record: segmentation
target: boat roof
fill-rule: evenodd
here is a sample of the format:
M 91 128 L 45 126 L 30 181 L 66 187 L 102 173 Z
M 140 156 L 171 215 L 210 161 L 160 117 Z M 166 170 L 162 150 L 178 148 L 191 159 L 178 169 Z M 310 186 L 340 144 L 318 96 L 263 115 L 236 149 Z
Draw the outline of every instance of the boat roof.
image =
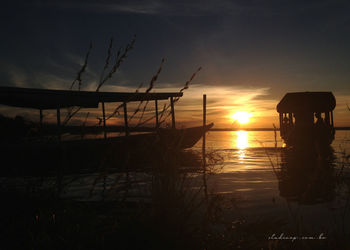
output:
M 332 92 L 296 92 L 292 93 L 287 93 L 282 99 L 277 106 L 277 111 L 280 113 L 287 113 L 308 112 L 327 112 L 331 111 L 335 108 L 336 104 L 336 100 Z
M 122 92 L 103 92 L 87 91 L 65 90 L 38 89 L 32 88 L 5 87 L 0 87 L 0 104 L 17 107 L 40 109 L 50 109 L 65 108 L 74 106 L 78 106 L 86 108 L 97 108 L 100 102 L 127 102 L 136 101 L 159 100 L 166 100 L 171 97 L 180 97 L 184 94 L 181 92 L 155 93 Z

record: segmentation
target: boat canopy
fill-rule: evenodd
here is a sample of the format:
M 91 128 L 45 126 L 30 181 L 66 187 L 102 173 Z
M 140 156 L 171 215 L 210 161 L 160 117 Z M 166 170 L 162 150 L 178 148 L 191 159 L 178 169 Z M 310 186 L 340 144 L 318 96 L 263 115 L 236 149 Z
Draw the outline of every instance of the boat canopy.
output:
M 287 93 L 282 99 L 277 106 L 277 111 L 280 113 L 289 113 L 310 112 L 329 112 L 334 109 L 336 105 L 336 101 L 334 96 L 332 92 L 297 92 L 293 93 Z
M 166 100 L 171 97 L 180 97 L 184 94 L 182 92 L 164 93 L 148 93 L 126 92 L 102 92 L 86 91 L 64 90 L 37 89 L 31 88 L 6 87 L 0 87 L 0 104 L 18 107 L 39 109 L 43 110 L 48 109 L 54 109 L 65 108 L 74 106 L 78 106 L 86 108 L 98 108 L 98 104 L 101 102 L 125 102 L 136 101 L 159 100 Z

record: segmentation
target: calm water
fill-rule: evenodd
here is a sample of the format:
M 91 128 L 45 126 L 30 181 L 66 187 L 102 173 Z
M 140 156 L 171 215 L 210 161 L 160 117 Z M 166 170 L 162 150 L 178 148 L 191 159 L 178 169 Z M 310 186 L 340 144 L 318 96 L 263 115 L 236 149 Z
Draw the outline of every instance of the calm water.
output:
M 328 230 L 338 230 L 342 222 L 349 221 L 347 200 L 349 188 L 349 162 L 344 159 L 344 152 L 350 155 L 350 131 L 337 131 L 332 147 L 333 151 L 323 157 L 307 153 L 295 154 L 285 148 L 277 131 L 277 147 L 275 147 L 275 137 L 273 131 L 242 131 L 218 132 L 209 132 L 206 138 L 208 151 L 213 151 L 224 158 L 221 167 L 217 174 L 209 177 L 209 185 L 212 192 L 230 195 L 235 198 L 238 211 L 242 218 L 253 220 L 276 220 L 280 219 L 290 224 L 296 223 L 301 219 L 308 225 L 310 232 L 328 232 Z M 202 143 L 198 142 L 193 149 L 200 150 Z
M 310 233 L 326 233 L 330 230 L 344 230 L 344 222 L 350 222 L 348 210 L 350 202 L 347 203 L 350 184 L 349 161 L 344 159 L 344 155 L 350 154 L 350 131 L 337 131 L 335 139 L 332 145 L 333 151 L 323 157 L 307 153 L 302 155 L 292 153 L 285 148 L 277 131 L 277 146 L 274 131 L 244 131 L 218 132 L 207 133 L 206 140 L 207 152 L 212 153 L 219 160 L 214 167 L 216 174 L 208 176 L 208 188 L 211 193 L 221 194 L 232 199 L 236 209 L 232 216 L 239 220 L 254 221 L 277 221 L 298 227 L 301 221 Z M 89 196 L 92 184 L 97 176 L 82 175 L 78 178 L 69 177 L 65 180 L 68 184 L 62 195 L 79 199 L 85 198 L 94 199 L 100 197 L 103 187 L 101 178 L 95 187 L 93 197 Z M 142 181 L 138 183 L 138 189 L 150 190 L 147 184 L 147 175 L 139 176 Z M 106 177 L 107 188 L 113 184 L 116 178 L 114 174 Z M 3 180 L 2 185 L 7 186 L 20 183 L 20 180 Z M 200 140 L 191 150 L 201 150 L 202 143 Z M 30 178 L 26 182 L 33 182 L 38 181 Z M 45 181 L 55 183 L 54 179 Z

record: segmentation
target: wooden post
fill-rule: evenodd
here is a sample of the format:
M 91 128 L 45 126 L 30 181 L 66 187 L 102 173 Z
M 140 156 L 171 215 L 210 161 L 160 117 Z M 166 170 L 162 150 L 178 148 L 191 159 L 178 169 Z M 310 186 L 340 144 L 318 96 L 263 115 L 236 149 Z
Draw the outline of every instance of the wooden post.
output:
M 57 166 L 57 177 L 56 181 L 57 189 L 57 198 L 60 195 L 62 188 L 63 168 L 65 163 L 65 156 L 61 142 L 61 122 L 60 113 L 60 109 L 58 106 L 57 111 L 57 131 L 59 147 L 59 153 L 58 151 L 60 161 L 59 162 Z
M 279 113 L 280 128 L 280 133 L 283 137 L 283 131 L 284 133 L 283 128 L 283 113 Z
M 158 101 L 159 100 L 155 99 L 155 113 L 156 125 L 156 129 L 160 128 L 159 127 L 158 111 Z
M 125 135 L 128 136 L 129 134 L 128 122 L 127 111 L 127 104 L 125 101 L 123 104 L 124 111 L 124 115 L 125 131 Z
M 331 122 L 333 128 L 334 126 L 333 115 L 333 111 L 331 111 Z
M 60 142 L 61 140 L 61 127 L 60 112 L 60 108 L 57 108 L 57 128 L 58 138 Z
M 288 116 L 289 120 L 289 124 L 292 125 L 293 124 L 293 120 L 292 113 L 289 113 Z
M 127 158 L 126 163 L 126 179 L 127 187 L 126 192 L 124 195 L 124 199 L 126 198 L 129 190 L 130 179 L 129 174 L 129 165 L 128 167 L 130 154 L 131 147 L 130 143 L 126 143 L 126 160 Z M 129 136 L 128 120 L 127 111 L 127 103 L 125 102 L 124 101 L 123 105 L 125 129 L 125 135 L 126 137 Z
M 107 139 L 106 125 L 105 112 L 105 106 L 103 101 L 102 103 L 102 107 L 103 121 L 103 125 L 104 139 Z
M 43 123 L 42 125 L 43 121 L 43 116 L 42 109 L 38 110 L 40 111 L 40 116 L 39 120 L 40 118 L 39 122 L 40 130 L 42 130 L 42 127 Z
M 203 178 L 204 192 L 206 200 L 208 200 L 207 186 L 206 175 L 206 139 L 205 135 L 206 131 L 206 96 L 204 93 L 203 98 L 203 126 L 202 145 L 202 154 L 203 172 Z
M 325 121 L 327 125 L 331 125 L 330 120 L 330 112 L 325 112 Z
M 173 129 L 177 128 L 175 126 L 175 117 L 174 104 L 173 97 L 170 97 L 171 104 L 171 108 L 172 122 L 172 127 Z

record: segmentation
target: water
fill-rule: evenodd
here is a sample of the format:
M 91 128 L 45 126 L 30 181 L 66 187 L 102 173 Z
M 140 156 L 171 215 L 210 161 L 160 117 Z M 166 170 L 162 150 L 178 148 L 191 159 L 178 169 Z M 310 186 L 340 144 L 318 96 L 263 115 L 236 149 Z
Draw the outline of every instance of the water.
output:
M 216 193 L 234 197 L 237 208 L 237 213 L 240 217 L 250 221 L 267 220 L 277 220 L 289 225 L 299 228 L 301 223 L 303 229 L 310 233 L 324 233 L 339 230 L 349 230 L 343 227 L 345 222 L 350 222 L 348 214 L 349 206 L 348 200 L 350 174 L 349 170 L 350 165 L 344 156 L 350 154 L 350 131 L 336 131 L 335 139 L 332 144 L 333 151 L 325 156 L 304 152 L 297 154 L 286 149 L 277 132 L 277 146 L 276 144 L 274 131 L 238 131 L 222 132 L 209 132 L 206 138 L 207 144 L 207 151 L 214 151 L 223 158 L 222 167 L 217 174 L 209 177 L 209 189 Z M 200 150 L 202 142 L 198 142 L 193 149 Z
M 218 159 L 214 165 L 214 174 L 208 176 L 208 189 L 210 193 L 222 195 L 232 200 L 235 211 L 228 220 L 235 220 L 264 223 L 274 221 L 300 229 L 301 228 L 310 234 L 326 233 L 330 231 L 350 231 L 344 226 L 345 222 L 350 222 L 348 196 L 350 184 L 349 161 L 345 159 L 344 155 L 350 154 L 350 131 L 337 131 L 334 142 L 332 144 L 333 151 L 327 155 L 322 157 L 308 153 L 295 155 L 286 149 L 277 132 L 276 139 L 273 131 L 234 131 L 224 132 L 212 131 L 206 135 L 206 150 Z M 95 184 L 93 195 L 90 196 L 91 187 L 98 175 L 87 174 L 78 176 L 69 176 L 65 179 L 65 183 L 70 183 L 63 192 L 63 196 L 78 199 L 99 199 L 102 189 L 112 187 L 117 175 L 109 175 L 104 178 L 105 187 L 102 178 Z M 139 173 L 135 178 L 142 180 L 138 184 L 138 191 L 143 190 L 147 193 L 149 176 Z M 22 183 L 23 179 L 19 178 L 14 180 L 2 180 L 5 186 Z M 201 152 L 202 143 L 200 140 L 191 150 Z M 128 196 L 136 199 L 140 199 L 139 195 L 131 190 Z M 37 179 L 27 178 L 26 185 L 30 186 L 31 182 L 36 183 Z M 47 185 L 55 183 L 55 179 L 46 179 Z
M 230 175 L 233 178 L 240 177 L 236 184 L 232 179 L 230 185 L 225 185 L 226 189 L 222 190 L 223 186 L 217 192 L 233 192 L 242 189 L 239 185 L 244 185 L 247 192 L 258 192 L 262 189 L 274 190 L 275 194 L 279 192 L 276 186 L 271 186 L 278 182 L 274 171 L 273 170 L 272 164 L 276 167 L 280 167 L 283 162 L 282 155 L 286 150 L 285 145 L 279 136 L 279 132 L 277 132 L 276 142 L 274 131 L 214 131 L 208 133 L 206 137 L 206 148 L 207 152 L 214 151 L 224 158 L 223 167 L 217 177 L 225 182 Z M 334 164 L 336 169 L 342 166 L 344 160 L 342 156 L 343 152 L 350 154 L 350 131 L 337 131 L 335 139 L 332 144 L 332 148 L 334 151 L 332 161 L 328 164 Z M 201 140 L 192 148 L 196 150 L 201 150 L 202 144 Z M 251 186 L 246 183 L 256 183 Z M 260 187 L 255 187 L 257 182 Z M 241 183 L 243 180 L 244 184 Z M 345 161 L 347 167 L 348 165 Z

